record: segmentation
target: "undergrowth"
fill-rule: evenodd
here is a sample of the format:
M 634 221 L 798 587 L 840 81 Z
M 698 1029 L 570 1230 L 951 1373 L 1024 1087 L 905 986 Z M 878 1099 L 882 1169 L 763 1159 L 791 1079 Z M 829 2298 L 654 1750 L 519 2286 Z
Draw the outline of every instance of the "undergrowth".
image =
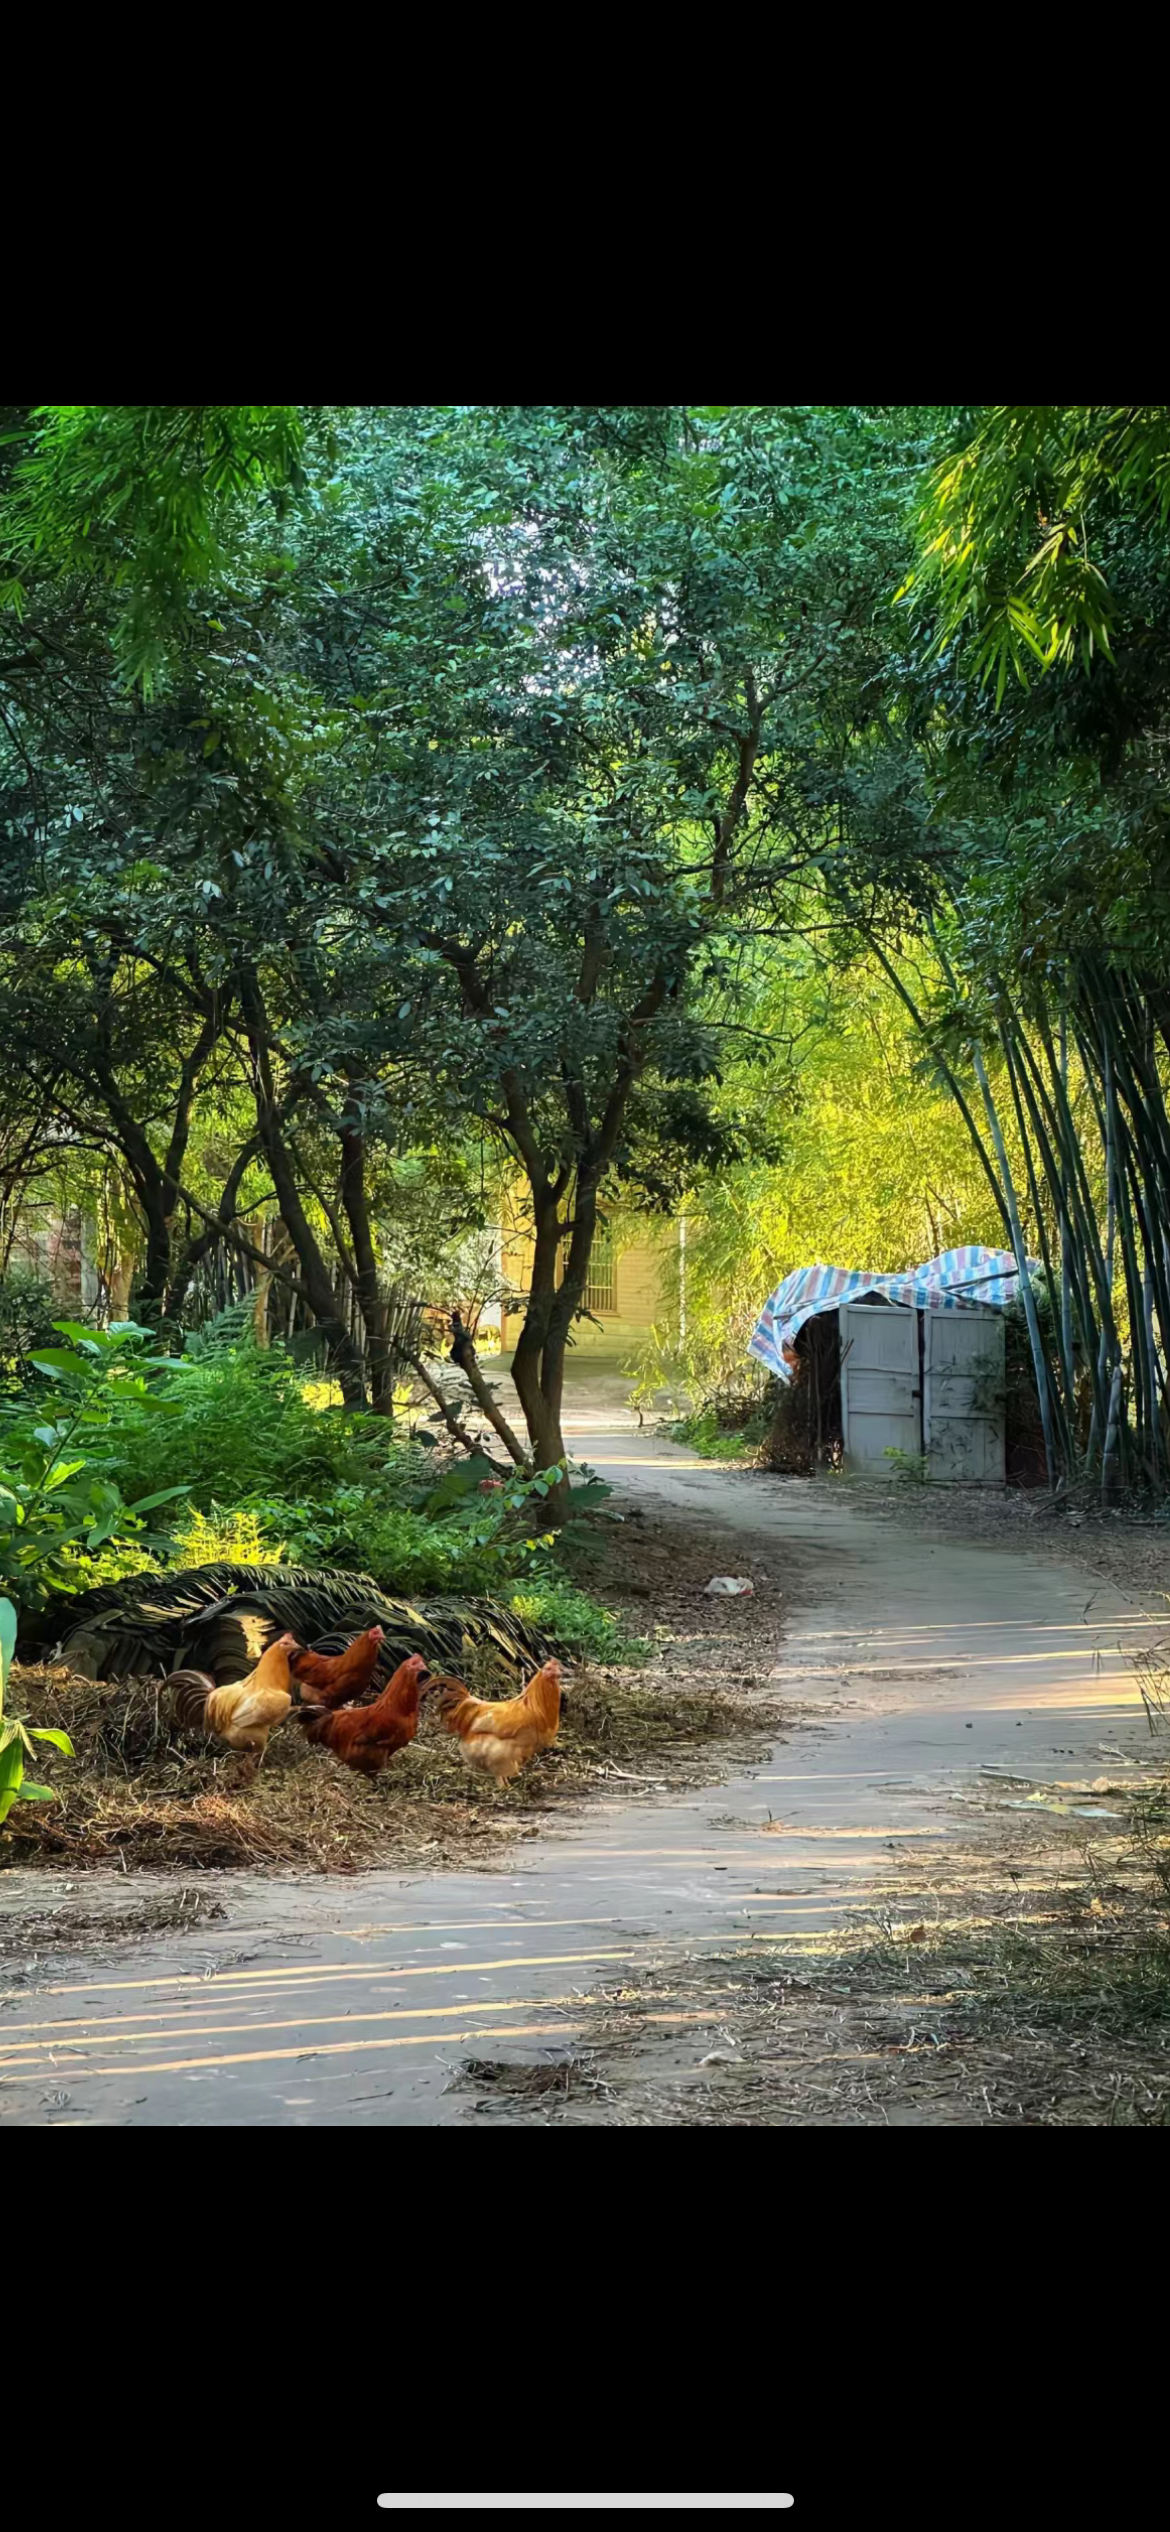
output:
M 709 1404 L 667 1424 L 665 1430 L 674 1439 L 690 1447 L 700 1456 L 714 1460 L 728 1460 L 758 1457 L 768 1437 L 770 1417 L 764 1405 L 753 1403 L 741 1414 Z
M 69 1462 L 84 1484 L 128 1505 L 168 1493 L 167 1532 L 162 1538 L 129 1535 L 64 1539 L 50 1581 L 77 1590 L 147 1570 L 225 1561 L 362 1571 L 389 1593 L 417 1596 L 455 1592 L 511 1598 L 567 1651 L 610 1663 L 639 1655 L 618 1621 L 569 1571 L 564 1561 L 585 1563 L 605 1488 L 594 1481 L 577 1489 L 586 1500 L 566 1533 L 549 1532 L 543 1510 L 554 1471 L 500 1481 L 487 1458 L 451 1458 L 431 1435 L 409 1434 L 387 1419 L 326 1404 L 322 1383 L 307 1380 L 282 1347 L 202 1340 L 181 1358 L 154 1355 L 146 1331 L 134 1331 L 125 1372 L 112 1366 Z M 43 1458 L 43 1386 L 7 1404 L 0 1418 L 0 1480 L 32 1450 Z M 58 1387 L 83 1352 L 52 1356 Z M 91 1354 L 108 1339 L 87 1340 Z

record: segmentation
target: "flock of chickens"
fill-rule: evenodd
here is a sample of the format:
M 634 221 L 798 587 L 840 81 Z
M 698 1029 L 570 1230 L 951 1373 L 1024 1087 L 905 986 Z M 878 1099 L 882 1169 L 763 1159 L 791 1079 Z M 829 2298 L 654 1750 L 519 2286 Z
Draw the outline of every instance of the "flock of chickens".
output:
M 180 1727 L 212 1734 L 243 1756 L 250 1773 L 261 1763 L 271 1732 L 293 1713 L 307 1738 L 365 1777 L 375 1777 L 417 1734 L 421 1700 L 434 1694 L 442 1727 L 458 1739 L 464 1763 L 505 1786 L 537 1751 L 549 1747 L 557 1735 L 563 1699 L 560 1663 L 546 1660 L 518 1697 L 497 1701 L 475 1697 L 460 1678 L 432 1674 L 425 1655 L 415 1652 L 402 1662 L 377 1696 L 365 1696 L 374 1681 L 385 1630 L 377 1624 L 365 1628 L 339 1654 L 304 1648 L 289 1630 L 272 1642 L 246 1677 L 221 1687 L 208 1671 L 189 1667 L 170 1673 L 163 1684 Z

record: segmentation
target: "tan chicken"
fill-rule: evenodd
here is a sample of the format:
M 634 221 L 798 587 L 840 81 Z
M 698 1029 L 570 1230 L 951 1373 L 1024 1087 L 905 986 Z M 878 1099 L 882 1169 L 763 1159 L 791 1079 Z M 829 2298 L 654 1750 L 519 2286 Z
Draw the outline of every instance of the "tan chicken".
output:
M 299 1649 L 297 1637 L 285 1632 L 264 1653 L 251 1673 L 239 1681 L 219 1688 L 210 1674 L 192 1668 L 171 1674 L 163 1685 L 170 1693 L 175 1719 L 183 1729 L 214 1733 L 221 1740 L 252 1759 L 252 1772 L 262 1761 L 271 1730 L 285 1719 L 291 1708 L 290 1657 Z
M 444 1727 L 459 1738 L 462 1758 L 467 1766 L 490 1774 L 498 1786 L 507 1784 L 536 1752 L 549 1747 L 556 1737 L 562 1704 L 561 1665 L 552 1659 L 535 1674 L 519 1697 L 501 1701 L 484 1700 L 471 1695 L 464 1682 L 453 1678 L 437 1678 L 438 1710 Z

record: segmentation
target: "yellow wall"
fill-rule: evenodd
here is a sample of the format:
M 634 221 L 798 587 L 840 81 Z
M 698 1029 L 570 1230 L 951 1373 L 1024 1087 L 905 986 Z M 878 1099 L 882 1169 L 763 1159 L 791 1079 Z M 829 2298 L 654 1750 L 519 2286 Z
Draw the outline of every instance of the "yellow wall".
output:
M 624 1351 L 661 1316 L 663 1267 L 672 1247 L 678 1240 L 678 1224 L 661 1223 L 649 1233 L 615 1226 L 612 1235 L 616 1256 L 614 1286 L 615 1308 L 598 1312 L 599 1325 L 591 1319 L 576 1322 L 572 1330 L 574 1347 L 595 1352 Z M 505 1233 L 502 1255 L 504 1276 L 523 1293 L 527 1290 L 532 1255 L 532 1240 Z M 507 1310 L 502 1331 L 503 1348 L 510 1349 L 517 1342 L 523 1318 L 522 1301 Z

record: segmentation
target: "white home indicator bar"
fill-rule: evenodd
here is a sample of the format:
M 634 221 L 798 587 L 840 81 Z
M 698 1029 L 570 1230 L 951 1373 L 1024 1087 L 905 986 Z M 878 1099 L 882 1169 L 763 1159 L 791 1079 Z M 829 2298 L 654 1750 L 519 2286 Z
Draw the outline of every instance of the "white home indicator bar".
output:
M 690 2509 L 705 2510 L 789 2508 L 795 2503 L 792 2494 L 548 2494 L 384 2494 L 378 2495 L 378 2506 L 389 2509 L 530 2509 L 551 2508 L 574 2509 Z

